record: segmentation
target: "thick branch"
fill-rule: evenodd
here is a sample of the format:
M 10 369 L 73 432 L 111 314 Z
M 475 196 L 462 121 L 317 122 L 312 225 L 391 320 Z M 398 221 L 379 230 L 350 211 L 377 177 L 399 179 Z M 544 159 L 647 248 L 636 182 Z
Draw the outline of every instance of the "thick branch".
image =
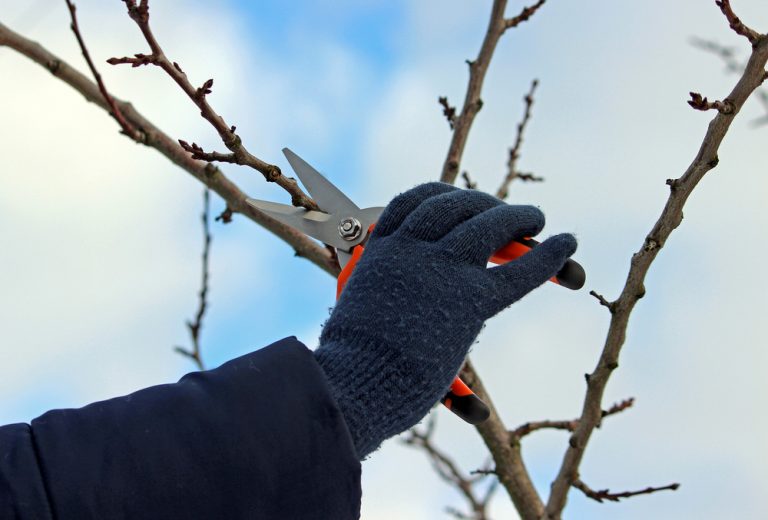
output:
M 602 397 L 612 371 L 618 367 L 619 355 L 625 340 L 626 330 L 630 315 L 636 303 L 645 293 L 644 281 L 649 268 L 672 232 L 682 221 L 685 202 L 706 173 L 718 164 L 718 150 L 734 118 L 750 95 L 764 80 L 766 63 L 768 59 L 768 38 L 760 37 L 753 47 L 752 54 L 743 74 L 732 91 L 727 97 L 733 105 L 733 112 L 728 114 L 718 113 L 710 123 L 699 150 L 692 163 L 680 178 L 668 182 L 671 193 L 661 215 L 638 252 L 633 255 L 625 286 L 615 303 L 605 343 L 596 368 L 588 377 L 587 391 L 579 424 L 572 436 L 557 477 L 553 483 L 545 517 L 552 519 L 559 518 L 565 506 L 568 492 L 578 477 L 578 469 L 593 430 L 600 422 Z
M 213 80 L 209 79 L 199 89 L 192 85 L 187 76 L 178 64 L 169 60 L 153 34 L 149 24 L 148 0 L 144 0 L 137 6 L 135 0 L 123 0 L 127 6 L 130 17 L 136 22 L 151 50 L 151 55 L 138 54 L 133 58 L 113 58 L 107 61 L 111 64 L 130 63 L 134 66 L 138 64 L 152 64 L 160 67 L 173 79 L 201 111 L 201 115 L 214 127 L 224 144 L 233 154 L 233 160 L 226 161 L 248 166 L 262 173 L 267 182 L 275 182 L 291 195 L 291 204 L 313 210 L 319 209 L 316 203 L 303 192 L 295 180 L 284 176 L 276 165 L 267 163 L 251 154 L 242 143 L 241 139 L 235 132 L 236 128 L 227 124 L 224 120 L 208 103 L 207 96 L 211 91 Z
M 181 167 L 224 199 L 230 211 L 240 213 L 264 227 L 291 245 L 298 255 L 306 258 L 334 276 L 338 274 L 338 268 L 332 264 L 330 255 L 326 249 L 307 237 L 302 232 L 278 222 L 248 205 L 244 202 L 246 195 L 216 167 L 209 163 L 195 160 L 173 139 L 164 133 L 126 102 L 115 99 L 116 104 L 128 122 L 140 131 L 143 135 L 142 143 L 157 150 L 175 164 Z M 110 113 L 110 108 L 95 83 L 34 41 L 28 40 L 0 23 L 0 46 L 6 46 L 15 50 L 50 71 L 54 76 L 63 81 L 79 92 L 88 100 Z
M 531 480 L 523 461 L 519 444 L 512 445 L 509 441 L 509 434 L 480 378 L 474 369 L 470 360 L 466 361 L 460 375 L 466 384 L 470 386 L 477 396 L 489 406 L 491 412 L 489 418 L 476 427 L 492 455 L 496 469 L 495 472 L 501 484 L 506 490 L 512 500 L 517 511 L 523 520 L 538 519 L 544 513 L 544 506 Z
M 598 490 L 593 490 L 580 479 L 576 479 L 573 484 L 573 487 L 580 490 L 588 497 L 601 503 L 605 500 L 609 501 L 618 502 L 622 499 L 645 494 L 650 494 L 666 490 L 676 491 L 680 486 L 679 482 L 659 487 L 648 487 L 642 490 L 613 493 L 608 489 Z
M 534 487 L 523 462 L 519 446 L 512 446 L 508 441 L 508 430 L 501 420 L 471 363 L 468 359 L 461 373 L 462 378 L 491 409 L 491 415 L 488 419 L 476 427 L 493 457 L 499 481 L 507 491 L 521 517 L 525 520 L 539 518 L 544 510 L 544 505 Z M 459 172 L 460 164 L 471 127 L 475 117 L 482 106 L 481 94 L 483 82 L 498 41 L 501 36 L 508 28 L 528 19 L 545 1 L 539 0 L 533 8 L 526 8 L 511 22 L 504 17 L 507 0 L 494 0 L 486 33 L 477 58 L 473 61 L 469 61 L 469 80 L 461 112 L 454 120 L 452 138 L 442 170 L 440 181 L 453 184 Z
M 509 151 L 509 156 L 507 164 L 507 173 L 498 190 L 497 189 L 496 197 L 503 200 L 508 197 L 510 184 L 517 178 L 532 181 L 541 181 L 542 179 L 529 174 L 521 174 L 517 168 L 517 162 L 520 156 L 520 152 L 523 140 L 524 133 L 531 116 L 531 111 L 534 100 L 533 96 L 538 85 L 538 80 L 534 79 L 532 83 L 529 91 L 524 98 L 525 108 L 523 118 L 517 126 L 517 131 L 515 141 L 513 146 Z
M 451 143 L 443 167 L 440 180 L 453 185 L 459 172 L 461 160 L 471 127 L 475 117 L 482 107 L 481 92 L 486 73 L 499 39 L 506 30 L 526 20 L 541 7 L 546 0 L 539 0 L 533 7 L 527 7 L 517 16 L 508 20 L 503 17 L 508 0 L 494 0 L 488 27 L 481 48 L 477 57 L 474 61 L 469 61 L 469 80 L 463 106 L 459 115 L 455 118 Z

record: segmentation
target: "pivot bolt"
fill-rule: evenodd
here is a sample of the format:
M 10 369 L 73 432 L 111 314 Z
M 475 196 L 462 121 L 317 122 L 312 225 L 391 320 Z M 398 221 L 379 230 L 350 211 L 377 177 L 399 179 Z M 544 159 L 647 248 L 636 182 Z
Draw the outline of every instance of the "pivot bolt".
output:
M 338 229 L 340 236 L 347 241 L 354 241 L 361 235 L 362 227 L 361 223 L 355 217 L 346 217 L 339 222 Z

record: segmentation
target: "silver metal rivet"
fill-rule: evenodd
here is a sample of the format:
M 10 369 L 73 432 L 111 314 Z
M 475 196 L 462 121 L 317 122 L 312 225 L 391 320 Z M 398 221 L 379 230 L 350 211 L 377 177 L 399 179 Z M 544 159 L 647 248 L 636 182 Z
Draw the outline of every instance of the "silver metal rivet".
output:
M 347 217 L 339 221 L 338 229 L 340 236 L 347 241 L 353 241 L 360 237 L 362 229 L 361 223 L 355 217 Z

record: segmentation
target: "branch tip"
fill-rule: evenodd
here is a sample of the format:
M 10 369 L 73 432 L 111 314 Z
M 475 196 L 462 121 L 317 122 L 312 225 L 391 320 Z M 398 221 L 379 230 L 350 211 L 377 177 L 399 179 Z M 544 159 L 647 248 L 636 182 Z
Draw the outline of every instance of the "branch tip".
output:
M 454 128 L 456 117 L 456 108 L 450 105 L 446 96 L 442 96 L 437 99 L 439 103 L 443 108 L 443 114 L 446 118 L 452 131 Z
M 207 79 L 201 87 L 196 90 L 196 96 L 198 100 L 203 100 L 207 94 L 213 93 L 211 89 L 213 84 L 213 79 Z
M 710 102 L 707 98 L 696 92 L 690 92 L 691 100 L 687 101 L 690 106 L 696 110 L 705 111 L 713 109 L 724 115 L 732 115 L 735 111 L 735 107 L 732 101 L 728 99 L 721 101 L 717 100 Z
M 601 306 L 605 306 L 612 314 L 615 312 L 616 302 L 610 302 L 602 295 L 593 290 L 588 293 L 597 299 Z
M 747 38 L 752 45 L 756 46 L 761 37 L 759 33 L 746 26 L 734 12 L 730 4 L 730 0 L 716 0 L 715 2 L 727 20 L 731 29 L 738 34 Z
M 504 19 L 503 24 L 503 32 L 511 28 L 518 26 L 519 24 L 528 20 L 542 7 L 546 0 L 540 0 L 532 5 L 524 8 L 517 16 L 508 19 Z
M 228 224 L 232 222 L 234 212 L 228 205 L 224 211 L 215 218 L 215 221 L 220 222 L 224 224 Z
M 110 114 L 118 123 L 121 129 L 121 132 L 135 141 L 140 142 L 145 138 L 142 132 L 137 131 L 135 127 L 127 121 L 114 99 L 108 91 L 105 84 L 92 59 L 79 29 L 76 13 L 76 7 L 74 3 L 69 0 L 65 0 L 70 13 L 71 22 L 70 27 L 74 34 L 77 40 L 84 58 L 97 84 L 101 94 L 109 108 Z M 49 69 L 55 74 L 60 62 L 57 61 L 56 70 Z
M 473 181 L 467 171 L 463 171 L 461 174 L 461 177 L 465 184 L 465 189 L 468 189 L 473 190 L 477 189 L 477 182 Z
M 202 86 L 195 88 L 178 63 L 168 59 L 153 33 L 149 23 L 148 0 L 143 0 L 137 5 L 135 0 L 123 0 L 127 8 L 129 16 L 136 22 L 151 50 L 151 55 L 137 54 L 132 58 L 112 58 L 107 61 L 111 64 L 129 63 L 134 67 L 151 63 L 158 66 L 170 76 L 199 109 L 202 117 L 212 125 L 219 135 L 223 143 L 231 153 L 227 154 L 215 152 L 207 153 L 194 143 L 184 148 L 195 159 L 233 163 L 250 167 L 262 173 L 267 181 L 276 183 L 288 192 L 297 205 L 312 210 L 318 209 L 316 203 L 301 190 L 296 183 L 291 184 L 282 175 L 279 168 L 260 159 L 249 152 L 244 146 L 240 137 L 235 133 L 235 125 L 228 125 L 225 121 L 208 103 L 206 96 L 212 92 L 213 79 L 206 80 Z
M 544 179 L 531 173 L 523 173 L 518 170 L 517 163 L 519 158 L 525 130 L 530 120 L 534 101 L 534 94 L 539 84 L 538 79 L 532 80 L 530 88 L 523 98 L 525 105 L 523 116 L 516 128 L 516 136 L 513 146 L 509 149 L 509 153 L 507 163 L 507 172 L 503 180 L 496 193 L 496 197 L 502 200 L 506 199 L 509 194 L 509 189 L 512 182 L 517 179 L 529 182 L 542 182 Z
M 642 490 L 613 493 L 608 489 L 598 490 L 594 490 L 588 486 L 578 477 L 572 484 L 573 487 L 583 492 L 585 496 L 601 503 L 605 500 L 613 502 L 618 502 L 623 499 L 645 494 L 650 494 L 666 490 L 675 491 L 680 487 L 680 483 L 673 483 L 665 486 L 655 487 L 650 486 Z

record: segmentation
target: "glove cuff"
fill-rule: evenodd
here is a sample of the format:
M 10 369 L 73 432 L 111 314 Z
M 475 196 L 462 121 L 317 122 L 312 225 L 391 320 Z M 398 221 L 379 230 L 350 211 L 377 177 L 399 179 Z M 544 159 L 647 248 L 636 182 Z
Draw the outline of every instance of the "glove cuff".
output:
M 314 357 L 325 373 L 330 391 L 343 414 L 360 460 L 364 459 L 379 447 L 384 440 L 413 426 L 424 417 L 446 389 L 436 388 L 437 383 L 434 372 L 430 377 L 422 377 L 407 368 L 411 364 L 403 359 L 403 354 L 392 349 L 358 346 L 354 355 L 350 355 L 350 347 L 337 341 L 325 341 L 314 353 Z

